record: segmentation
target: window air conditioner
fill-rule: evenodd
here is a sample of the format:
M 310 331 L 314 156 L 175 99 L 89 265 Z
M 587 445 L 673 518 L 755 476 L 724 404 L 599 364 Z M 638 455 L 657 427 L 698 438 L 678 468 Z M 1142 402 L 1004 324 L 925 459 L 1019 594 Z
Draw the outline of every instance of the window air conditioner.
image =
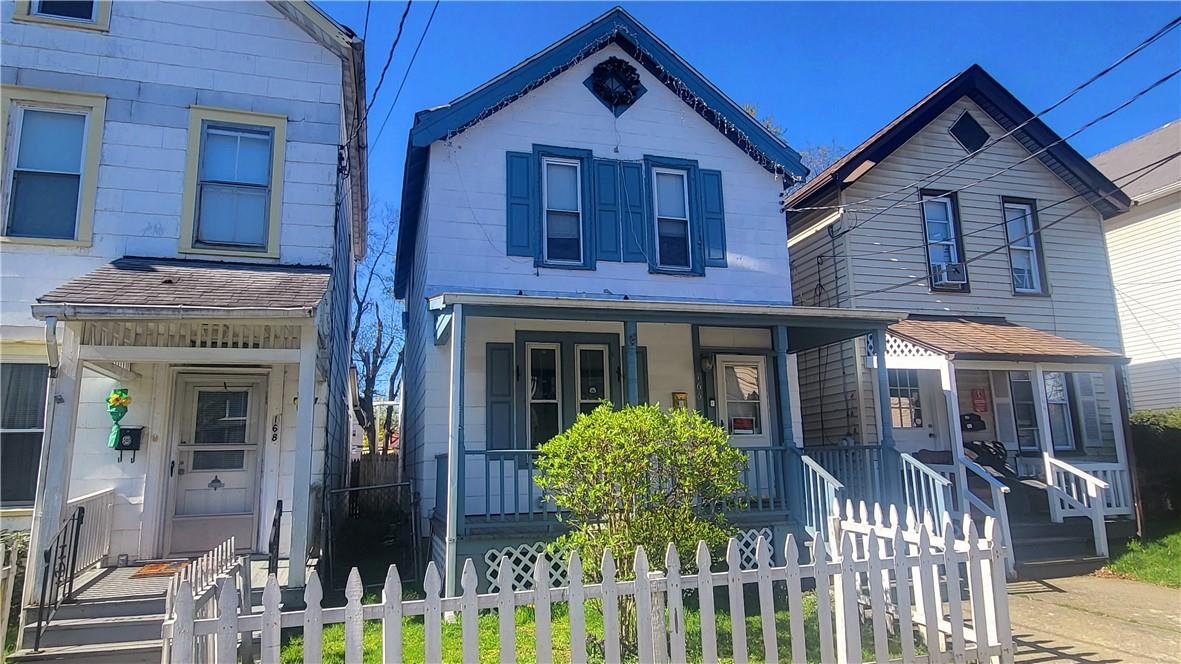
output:
M 967 281 L 966 267 L 964 263 L 945 263 L 933 265 L 934 285 L 939 286 L 954 286 L 965 285 Z

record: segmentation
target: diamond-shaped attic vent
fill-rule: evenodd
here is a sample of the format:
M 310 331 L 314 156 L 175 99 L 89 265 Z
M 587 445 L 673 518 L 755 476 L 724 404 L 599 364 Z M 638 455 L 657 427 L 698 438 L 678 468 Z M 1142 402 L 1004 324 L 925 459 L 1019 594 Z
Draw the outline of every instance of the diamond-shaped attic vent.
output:
M 972 153 L 977 151 L 987 142 L 989 135 L 985 129 L 965 110 L 948 131 L 968 153 Z
M 617 117 L 633 105 L 646 91 L 640 80 L 639 74 L 635 67 L 626 61 L 616 57 L 611 57 L 596 65 L 591 74 L 584 82 L 585 87 L 605 106 Z

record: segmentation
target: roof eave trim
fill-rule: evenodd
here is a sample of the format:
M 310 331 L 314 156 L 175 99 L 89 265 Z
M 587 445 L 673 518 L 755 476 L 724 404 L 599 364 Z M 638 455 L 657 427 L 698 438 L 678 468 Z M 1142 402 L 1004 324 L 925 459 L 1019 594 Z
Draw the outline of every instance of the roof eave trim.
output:
M 1125 364 L 1131 361 L 1127 357 L 1115 355 L 1104 356 L 1074 355 L 1067 354 L 1063 355 L 1031 354 L 963 352 L 946 354 L 949 360 L 978 361 L 1038 362 L 1043 363 L 1078 364 Z
M 307 319 L 315 317 L 317 307 L 266 308 L 253 307 L 231 308 L 182 306 L 174 305 L 134 305 L 67 303 L 38 303 L 31 306 L 33 317 L 39 321 L 51 317 L 61 320 L 136 319 Z

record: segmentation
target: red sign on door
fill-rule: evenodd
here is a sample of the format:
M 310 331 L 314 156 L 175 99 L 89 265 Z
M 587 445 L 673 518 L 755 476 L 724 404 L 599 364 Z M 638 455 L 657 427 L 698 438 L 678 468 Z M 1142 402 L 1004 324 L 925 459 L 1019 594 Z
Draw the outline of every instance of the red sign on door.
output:
M 977 413 L 984 413 L 988 412 L 988 402 L 986 392 L 983 388 L 972 388 L 971 393 L 973 411 Z

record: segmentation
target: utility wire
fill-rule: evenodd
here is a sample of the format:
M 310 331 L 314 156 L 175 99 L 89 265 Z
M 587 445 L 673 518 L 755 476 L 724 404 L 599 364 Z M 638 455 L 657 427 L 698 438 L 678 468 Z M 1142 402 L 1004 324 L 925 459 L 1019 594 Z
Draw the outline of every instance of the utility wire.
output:
M 388 52 L 387 57 L 371 96 L 352 133 L 344 144 L 346 148 L 358 138 L 360 130 L 366 123 L 370 111 L 377 98 L 387 72 L 391 64 L 395 50 L 400 40 L 406 20 L 412 4 L 412 0 L 408 0 L 399 22 L 396 34 Z
M 1117 297 L 1125 300 L 1124 305 L 1133 320 L 1144 336 L 1163 358 L 1167 358 L 1168 354 L 1161 347 L 1152 336 L 1145 325 L 1142 323 L 1132 307 L 1127 304 L 1127 300 L 1143 306 L 1154 313 L 1160 314 L 1133 299 L 1117 287 L 1114 288 Z M 1181 368 L 1177 371 L 1181 374 Z
M 1089 203 L 1020 237 L 1013 238 L 997 247 L 963 261 L 966 265 L 1013 246 L 1016 242 L 1035 235 L 1040 235 L 1043 231 L 1056 225 L 1091 207 Z M 922 275 L 897 284 L 873 290 L 860 292 L 855 295 L 859 297 L 883 293 L 895 290 L 927 280 L 930 276 Z M 1177 152 L 1140 169 L 1145 171 L 1126 184 L 1131 184 L 1162 167 L 1169 161 L 1181 156 L 1181 152 Z
M 376 136 L 370 144 L 370 154 L 374 151 L 385 129 L 395 107 L 399 99 L 409 74 L 433 20 L 433 18 L 440 4 L 440 0 L 436 0 L 427 21 L 414 50 L 400 83 L 390 107 L 382 121 Z
M 1071 90 L 1068 94 L 1041 111 L 1035 114 L 1002 135 L 988 142 L 978 150 L 958 160 L 903 187 L 852 203 L 843 205 L 800 207 L 784 207 L 783 212 L 793 212 L 827 210 L 856 207 L 909 190 L 954 169 L 981 154 L 1034 121 L 1054 110 L 1086 88 L 1113 70 L 1181 24 L 1181 17 L 1176 17 L 1111 64 Z
M 369 20 L 372 3 L 372 0 L 367 0 L 366 4 L 366 8 L 362 36 L 363 43 L 367 37 L 367 31 Z

